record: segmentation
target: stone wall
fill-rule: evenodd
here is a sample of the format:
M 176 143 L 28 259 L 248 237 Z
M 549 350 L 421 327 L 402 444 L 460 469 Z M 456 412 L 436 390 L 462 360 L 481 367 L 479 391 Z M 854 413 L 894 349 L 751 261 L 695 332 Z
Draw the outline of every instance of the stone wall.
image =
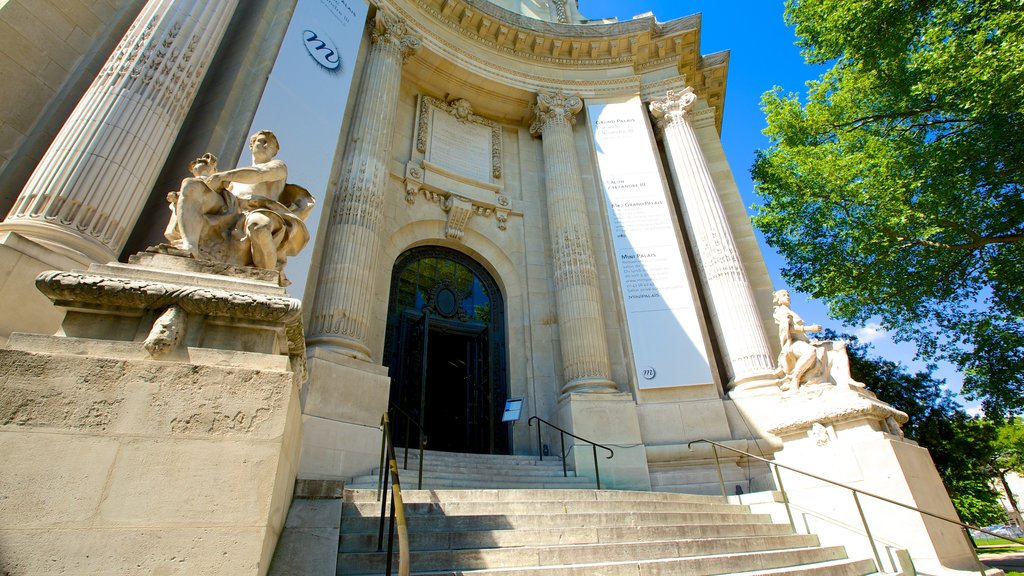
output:
M 0 453 L 5 455 L 0 487 L 0 574 L 265 574 L 291 498 L 301 433 L 297 392 L 291 372 L 88 357 L 0 349 Z M 67 338 L 32 338 L 34 347 L 59 346 Z

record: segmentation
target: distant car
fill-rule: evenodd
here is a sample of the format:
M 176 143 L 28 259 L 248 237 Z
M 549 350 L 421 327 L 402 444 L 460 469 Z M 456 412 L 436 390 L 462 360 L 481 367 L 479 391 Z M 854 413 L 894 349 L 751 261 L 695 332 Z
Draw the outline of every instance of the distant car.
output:
M 983 527 L 986 532 L 992 533 L 1002 537 L 1015 538 L 1020 538 L 1024 537 L 1024 531 L 1021 527 L 1003 524 L 1005 525 L 994 525 Z M 991 535 L 981 532 L 972 531 L 972 535 L 976 538 L 982 538 L 991 537 Z

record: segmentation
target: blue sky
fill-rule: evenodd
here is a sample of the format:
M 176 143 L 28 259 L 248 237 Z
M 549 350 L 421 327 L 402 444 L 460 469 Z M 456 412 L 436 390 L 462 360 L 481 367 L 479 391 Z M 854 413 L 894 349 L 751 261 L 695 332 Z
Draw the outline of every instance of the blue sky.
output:
M 783 21 L 784 2 L 780 0 L 749 0 L 734 2 L 703 0 L 659 0 L 639 2 L 615 2 L 611 0 L 579 0 L 580 13 L 591 19 L 614 17 L 625 21 L 640 13 L 651 12 L 662 22 L 696 13 L 702 13 L 701 53 L 708 54 L 724 50 L 730 51 L 730 57 L 722 135 L 722 141 L 736 181 L 745 203 L 749 207 L 758 202 L 749 173 L 757 149 L 768 147 L 768 141 L 761 133 L 766 121 L 759 105 L 761 94 L 779 85 L 787 92 L 804 92 L 806 81 L 817 78 L 825 69 L 808 67 L 800 54 L 793 31 Z M 914 360 L 915 348 L 912 344 L 895 343 L 875 325 L 849 327 L 828 318 L 825 306 L 818 301 L 810 300 L 803 294 L 792 292 L 793 307 L 808 323 L 819 323 L 834 330 L 857 334 L 863 341 L 871 342 L 877 355 L 902 363 L 914 369 L 922 367 L 923 363 Z M 788 288 L 780 273 L 786 263 L 757 235 L 776 289 Z M 941 365 L 935 374 L 945 379 L 951 389 L 958 390 L 964 378 L 949 365 Z

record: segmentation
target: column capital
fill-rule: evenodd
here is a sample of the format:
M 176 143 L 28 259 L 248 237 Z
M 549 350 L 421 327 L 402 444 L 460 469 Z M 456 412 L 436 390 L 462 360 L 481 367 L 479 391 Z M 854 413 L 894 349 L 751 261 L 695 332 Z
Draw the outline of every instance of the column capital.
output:
M 537 98 L 537 103 L 534 107 L 535 118 L 530 127 L 530 132 L 535 135 L 541 135 L 548 125 L 557 125 L 574 126 L 576 115 L 583 107 L 582 99 L 578 95 L 559 92 L 539 92 Z
M 406 21 L 400 17 L 383 9 L 379 9 L 376 13 L 374 27 L 371 36 L 372 43 L 376 45 L 386 45 L 395 48 L 401 55 L 403 61 L 417 51 L 421 44 L 421 40 L 419 36 L 409 31 Z
M 652 100 L 649 108 L 653 117 L 657 120 L 657 127 L 663 130 L 668 126 L 675 123 L 682 122 L 690 114 L 697 99 L 697 95 L 690 86 L 680 90 L 668 90 L 664 98 Z

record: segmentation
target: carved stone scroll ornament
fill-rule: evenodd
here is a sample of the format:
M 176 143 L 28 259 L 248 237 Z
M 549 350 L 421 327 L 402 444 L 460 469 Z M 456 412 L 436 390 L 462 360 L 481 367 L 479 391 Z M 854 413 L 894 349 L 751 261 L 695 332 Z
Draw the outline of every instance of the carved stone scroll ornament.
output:
M 153 357 L 164 355 L 175 349 L 180 343 L 184 335 L 187 322 L 187 315 L 178 305 L 172 305 L 163 312 L 154 323 L 147 339 L 143 342 L 143 346 Z
M 654 100 L 650 105 L 651 114 L 656 119 L 658 128 L 663 130 L 669 125 L 683 121 L 690 112 L 693 105 L 697 100 L 697 95 L 690 86 L 681 90 L 668 90 L 665 98 Z
M 445 232 L 446 237 L 450 239 L 459 240 L 463 238 L 465 231 L 465 227 L 469 219 L 474 214 L 474 207 L 473 203 L 466 199 L 454 195 L 450 195 L 444 200 L 443 207 L 448 214 Z
M 550 125 L 558 124 L 569 126 L 575 125 L 576 115 L 582 109 L 583 103 L 581 98 L 577 95 L 558 92 L 539 92 L 537 99 L 537 103 L 534 107 L 535 117 L 530 127 L 530 132 L 535 135 L 540 135 Z
M 374 30 L 371 34 L 371 41 L 378 45 L 388 45 L 398 50 L 403 60 L 407 59 L 417 51 L 421 44 L 420 38 L 408 30 L 407 23 L 400 17 L 383 9 L 379 9 L 376 14 Z

